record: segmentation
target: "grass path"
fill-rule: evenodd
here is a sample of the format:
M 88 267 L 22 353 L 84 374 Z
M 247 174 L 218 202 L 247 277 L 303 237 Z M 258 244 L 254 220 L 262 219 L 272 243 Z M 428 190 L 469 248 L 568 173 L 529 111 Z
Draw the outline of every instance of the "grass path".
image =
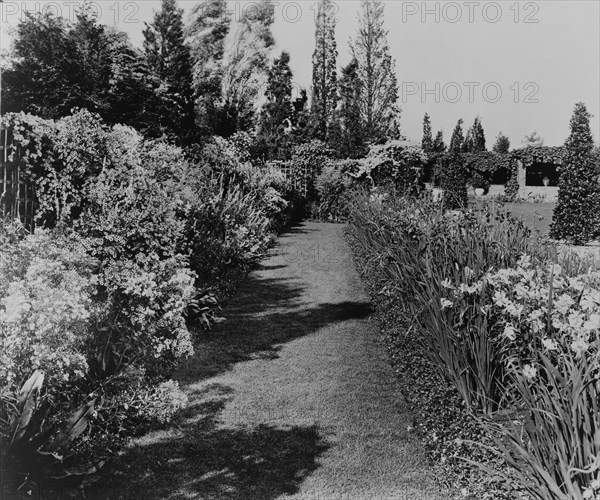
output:
M 388 362 L 376 323 L 370 319 L 371 307 L 354 265 L 340 225 L 307 223 L 283 235 L 267 259 L 250 275 L 224 312 L 228 321 L 220 325 L 197 347 L 197 354 L 182 366 L 176 377 L 188 395 L 191 403 L 183 416 L 169 428 L 135 440 L 117 462 L 112 498 L 167 499 L 291 499 L 322 500 L 332 499 L 431 500 L 439 499 L 417 438 L 406 430 L 413 423 Z

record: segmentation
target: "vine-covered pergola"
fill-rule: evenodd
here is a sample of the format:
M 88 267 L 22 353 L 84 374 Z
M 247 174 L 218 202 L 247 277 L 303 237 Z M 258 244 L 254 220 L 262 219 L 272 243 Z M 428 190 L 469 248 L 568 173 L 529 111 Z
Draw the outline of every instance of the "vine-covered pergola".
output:
M 559 180 L 561 166 L 563 162 L 564 152 L 564 147 L 531 146 L 514 150 L 509 153 L 510 159 L 510 168 L 509 177 L 506 183 L 505 190 L 505 194 L 510 198 L 515 198 L 525 194 L 527 186 L 540 186 L 551 187 L 557 189 Z
M 487 190 L 491 184 L 505 185 L 504 195 L 510 199 L 527 196 L 527 187 L 534 189 L 538 187 L 550 187 L 554 193 L 557 189 L 564 152 L 562 147 L 531 146 L 514 150 L 504 154 L 494 152 L 462 153 L 463 164 L 468 174 L 469 182 L 473 187 L 480 187 Z

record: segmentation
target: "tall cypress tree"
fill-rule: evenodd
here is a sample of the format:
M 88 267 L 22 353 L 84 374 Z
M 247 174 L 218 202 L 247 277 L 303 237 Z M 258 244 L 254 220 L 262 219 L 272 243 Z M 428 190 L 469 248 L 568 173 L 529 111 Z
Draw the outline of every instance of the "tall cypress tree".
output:
M 180 138 L 193 135 L 194 121 L 191 66 L 189 49 L 184 42 L 183 9 L 177 7 L 176 0 L 162 0 L 160 11 L 156 12 L 152 23 L 147 24 L 143 31 L 144 41 L 144 49 L 149 66 L 158 77 L 161 83 L 160 92 L 165 105 L 162 118 L 166 123 Z
M 400 111 L 397 106 L 398 92 L 398 86 L 395 71 L 395 63 L 390 54 L 387 39 L 387 32 L 384 28 L 384 5 L 382 0 L 362 0 L 359 18 L 359 30 L 357 38 L 351 44 L 351 52 L 358 62 L 358 72 L 361 85 L 361 108 L 367 141 L 373 143 L 380 143 L 392 138 L 399 138 L 399 126 L 398 122 Z
M 463 120 L 459 119 L 454 129 L 450 143 L 448 156 L 444 161 L 444 165 L 441 177 L 441 186 L 444 190 L 444 206 L 449 209 L 464 208 L 467 204 L 467 177 L 461 154 L 463 147 L 464 139 L 462 126 Z
M 551 237 L 558 239 L 565 239 L 577 244 L 583 244 L 600 235 L 600 197 L 598 179 L 598 172 L 594 163 L 593 152 L 594 147 L 589 122 L 590 115 L 584 103 L 579 102 L 575 106 L 574 112 L 570 122 L 570 134 L 565 144 L 565 156 L 560 172 L 558 201 L 553 216 L 553 221 L 551 227 Z
M 336 147 L 340 156 L 347 158 L 355 158 L 363 156 L 365 152 L 364 133 L 360 107 L 361 95 L 361 88 L 358 73 L 358 64 L 356 59 L 352 59 L 348 65 L 343 68 L 339 84 L 339 88 L 340 106 L 338 112 L 338 117 L 339 129 Z
M 315 48 L 312 59 L 312 94 L 311 111 L 315 132 L 315 137 L 326 142 L 333 122 L 338 98 L 337 89 L 337 79 L 336 60 L 338 55 L 335 34 L 336 21 L 333 0 L 319 0 L 316 19 Z
M 423 119 L 423 131 L 422 144 L 422 148 L 425 153 L 430 153 L 433 149 L 433 140 L 430 119 L 429 115 L 426 112 Z
M 268 158 L 285 158 L 285 146 L 289 144 L 291 130 L 293 123 L 295 110 L 292 101 L 292 72 L 289 65 L 290 59 L 289 53 L 284 51 L 279 58 L 274 61 L 269 71 L 267 87 L 265 95 L 267 99 L 263 106 L 259 122 L 258 137 L 258 142 L 263 144 Z
M 453 131 L 450 142 L 449 149 L 450 154 L 457 154 L 461 152 L 463 148 L 464 138 L 462 126 L 464 120 L 459 119 Z

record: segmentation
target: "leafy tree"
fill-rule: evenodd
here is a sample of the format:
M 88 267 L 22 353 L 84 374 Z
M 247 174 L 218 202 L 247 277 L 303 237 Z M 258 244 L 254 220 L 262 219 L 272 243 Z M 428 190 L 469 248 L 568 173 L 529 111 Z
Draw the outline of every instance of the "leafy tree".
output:
M 2 72 L 2 83 L 4 106 L 3 112 L 23 111 L 47 118 L 59 117 L 66 111 L 64 103 L 69 100 L 69 93 L 63 82 L 65 72 L 64 68 L 68 63 L 69 50 L 66 34 L 66 24 L 62 18 L 56 18 L 47 14 L 43 16 L 34 16 L 26 12 L 26 18 L 18 25 L 13 46 L 12 67 Z
M 551 229 L 551 237 L 558 239 L 565 239 L 577 244 L 583 244 L 600 235 L 600 195 L 598 181 L 598 174 L 593 155 L 594 146 L 589 123 L 590 115 L 584 103 L 579 102 L 575 106 L 574 112 L 570 122 L 570 134 L 565 144 L 565 156 L 561 170 L 559 182 L 559 192 L 557 205 L 554 211 Z
M 537 131 L 535 131 L 530 134 L 525 136 L 522 142 L 523 146 L 526 147 L 536 147 L 543 146 L 544 144 L 544 140 L 538 135 Z
M 504 135 L 501 131 L 496 138 L 496 141 L 492 149 L 494 152 L 504 154 L 508 153 L 510 150 L 510 142 L 509 138 Z
M 358 36 L 351 44 L 351 51 L 358 64 L 358 74 L 361 85 L 361 112 L 365 128 L 365 136 L 368 143 L 381 143 L 391 138 L 396 140 L 399 135 L 399 127 L 398 122 L 400 111 L 397 106 L 398 92 L 398 86 L 395 71 L 395 63 L 390 54 L 387 39 L 387 31 L 383 28 L 384 18 L 384 4 L 382 0 L 362 0 Z
M 195 100 L 196 122 L 202 134 L 209 134 L 213 133 L 219 110 L 218 106 L 222 96 L 223 62 L 225 51 L 225 41 L 230 29 L 230 17 L 228 13 L 226 0 L 204 0 L 192 9 L 189 22 L 186 28 L 186 42 L 189 47 L 192 64 L 192 86 Z
M 74 23 L 69 23 L 62 18 L 50 15 L 29 15 L 18 25 L 14 42 L 12 66 L 2 74 L 4 97 L 4 111 L 24 111 L 43 117 L 56 119 L 70 114 L 72 108 L 85 108 L 98 113 L 109 123 L 122 123 L 136 127 L 146 134 L 153 135 L 158 134 L 156 109 L 159 107 L 154 93 L 159 84 L 151 73 L 141 53 L 132 47 L 126 34 L 100 24 L 89 3 L 84 3 L 78 12 Z
M 227 47 L 223 65 L 222 98 L 221 118 L 218 123 L 217 134 L 227 137 L 238 131 L 247 131 L 254 126 L 255 104 L 268 71 L 268 56 L 271 48 L 274 44 L 274 39 L 271 32 L 271 26 L 274 21 L 274 8 L 271 0 L 261 0 L 244 10 L 242 16 L 236 26 L 231 45 Z
M 423 121 L 423 129 L 422 148 L 425 153 L 430 153 L 433 149 L 433 140 L 430 119 L 429 114 L 425 113 Z
M 78 12 L 75 24 L 70 26 L 63 18 L 55 17 L 50 14 L 38 15 L 27 13 L 26 18 L 18 25 L 14 47 L 14 60 L 13 67 L 3 74 L 3 86 L 5 93 L 6 111 L 26 111 L 48 118 L 56 118 L 66 115 L 73 107 L 85 107 L 94 111 L 103 112 L 109 108 L 108 90 L 111 74 L 110 39 L 103 26 L 99 25 L 89 9 L 89 5 L 85 4 Z
M 315 40 L 315 48 L 312 58 L 312 92 L 311 111 L 315 137 L 325 142 L 328 138 L 330 129 L 334 120 L 334 115 L 338 99 L 337 88 L 337 77 L 336 60 L 338 55 L 335 34 L 336 21 L 333 0 L 319 0 L 316 19 Z
M 189 48 L 185 44 L 183 24 L 183 9 L 178 8 L 175 0 L 162 0 L 161 10 L 155 13 L 153 22 L 147 25 L 143 31 L 145 55 L 149 66 L 160 81 L 160 86 L 157 92 L 164 104 L 160 114 L 161 122 L 180 137 L 187 136 L 193 136 L 194 122 L 194 107 L 193 103 L 191 65 Z
M 476 117 L 473 125 L 469 130 L 463 144 L 462 149 L 464 152 L 473 153 L 486 151 L 486 143 L 484 131 L 479 117 Z
M 285 159 L 285 152 L 281 151 L 290 140 L 289 135 L 293 128 L 294 107 L 292 101 L 292 72 L 289 65 L 290 59 L 289 53 L 283 51 L 280 57 L 275 60 L 269 72 L 266 94 L 266 101 L 263 106 L 259 123 L 258 140 L 264 142 L 267 151 L 267 157 Z
M 361 87 L 358 75 L 358 62 L 353 58 L 350 63 L 342 69 L 342 73 L 339 84 L 340 107 L 337 114 L 339 127 L 338 136 L 335 146 L 340 156 L 346 158 L 355 158 L 363 156 L 365 152 L 364 133 L 360 107 L 361 95 Z

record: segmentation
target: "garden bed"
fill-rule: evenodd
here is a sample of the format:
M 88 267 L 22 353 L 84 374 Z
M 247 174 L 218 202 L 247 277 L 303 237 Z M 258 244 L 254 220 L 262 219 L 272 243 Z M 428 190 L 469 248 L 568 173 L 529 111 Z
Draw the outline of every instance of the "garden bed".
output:
M 598 368 L 597 350 L 600 316 L 596 314 L 600 293 L 597 289 L 599 262 L 572 252 L 560 251 L 528 230 L 522 222 L 494 208 L 490 211 L 445 212 L 427 200 L 382 194 L 357 201 L 351 215 L 348 234 L 358 267 L 377 307 L 379 321 L 407 400 L 415 406 L 414 430 L 422 436 L 432 461 L 445 485 L 459 491 L 462 496 L 474 498 L 558 500 L 593 498 L 600 484 L 595 478 L 594 464 L 600 433 L 592 375 Z

